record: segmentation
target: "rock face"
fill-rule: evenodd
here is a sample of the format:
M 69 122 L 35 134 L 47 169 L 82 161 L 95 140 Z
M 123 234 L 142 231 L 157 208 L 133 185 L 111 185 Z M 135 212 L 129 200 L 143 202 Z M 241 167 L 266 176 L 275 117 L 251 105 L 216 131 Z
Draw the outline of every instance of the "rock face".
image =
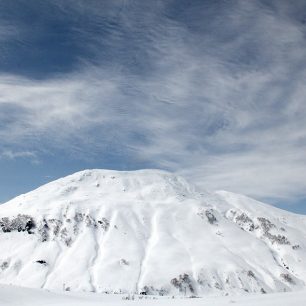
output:
M 167 172 L 152 170 L 121 172 L 102 170 L 86 170 L 45 185 L 29 193 L 18 197 L 0 206 L 0 282 L 6 284 L 78 291 L 115 292 L 170 295 L 180 294 L 195 295 L 258 292 L 264 293 L 295 290 L 304 288 L 306 280 L 306 217 L 286 212 L 243 196 L 222 191 L 210 193 L 197 190 L 181 178 Z

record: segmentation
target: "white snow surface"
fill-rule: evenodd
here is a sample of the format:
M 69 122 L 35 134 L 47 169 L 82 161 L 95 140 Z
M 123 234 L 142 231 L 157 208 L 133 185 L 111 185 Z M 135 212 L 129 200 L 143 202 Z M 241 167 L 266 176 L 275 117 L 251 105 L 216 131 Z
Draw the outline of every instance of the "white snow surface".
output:
M 182 297 L 178 296 L 174 298 L 170 296 L 157 297 L 149 296 L 102 294 L 97 293 L 95 294 L 84 293 L 50 292 L 40 289 L 31 289 L 12 286 L 6 286 L 0 285 L 0 306 L 30 306 L 37 305 L 60 306 L 99 306 L 103 305 L 108 306 L 141 306 L 145 305 L 152 306 L 240 306 L 304 306 L 306 299 L 306 291 L 266 294 L 253 294 L 236 296 L 202 297 L 198 298 Z
M 198 190 L 176 175 L 158 170 L 144 170 L 125 172 L 106 170 L 85 170 L 47 184 L 33 191 L 18 197 L 0 206 L 0 283 L 18 286 L 56 290 L 108 293 L 140 293 L 154 295 L 227 295 L 231 296 L 252 293 L 266 293 L 301 290 L 305 288 L 306 276 L 306 217 L 278 209 L 241 195 L 223 191 L 213 192 Z M 11 287 L 1 287 L 4 291 Z

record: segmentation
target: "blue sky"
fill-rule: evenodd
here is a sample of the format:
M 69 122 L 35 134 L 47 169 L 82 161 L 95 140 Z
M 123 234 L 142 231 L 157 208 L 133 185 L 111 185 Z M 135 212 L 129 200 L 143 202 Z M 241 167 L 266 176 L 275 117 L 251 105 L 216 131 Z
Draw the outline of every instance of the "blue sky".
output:
M 32 0 L 0 1 L 0 203 L 56 178 L 87 168 L 105 168 L 123 170 L 146 168 L 166 169 L 184 176 L 190 181 L 206 189 L 223 189 L 248 195 L 286 209 L 306 214 L 306 50 L 306 2 L 297 0 L 242 1 L 166 0 L 158 1 Z

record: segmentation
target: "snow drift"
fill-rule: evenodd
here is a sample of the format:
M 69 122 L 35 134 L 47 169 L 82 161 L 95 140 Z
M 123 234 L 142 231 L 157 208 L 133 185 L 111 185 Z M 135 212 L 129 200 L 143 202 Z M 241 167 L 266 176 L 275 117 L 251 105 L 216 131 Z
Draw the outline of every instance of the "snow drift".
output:
M 252 292 L 264 293 L 295 290 L 304 288 L 306 279 L 306 217 L 283 211 L 244 196 L 222 191 L 212 193 L 199 191 L 180 177 L 163 171 L 149 170 L 122 172 L 103 170 L 86 170 L 52 182 L 24 195 L 18 197 L 0 206 L 0 283 L 57 290 L 107 292 L 113 293 L 172 294 L 202 295 L 207 294 L 238 294 Z

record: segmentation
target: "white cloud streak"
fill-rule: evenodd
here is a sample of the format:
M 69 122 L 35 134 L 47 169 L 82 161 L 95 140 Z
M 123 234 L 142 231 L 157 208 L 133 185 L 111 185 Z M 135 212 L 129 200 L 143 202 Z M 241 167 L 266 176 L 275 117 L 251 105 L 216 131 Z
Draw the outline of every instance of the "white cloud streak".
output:
M 5 150 L 1 152 L 0 153 L 0 160 L 1 158 L 3 159 L 14 160 L 18 158 L 35 159 L 36 159 L 37 156 L 36 156 L 35 152 L 27 151 L 19 151 L 15 152 L 10 150 Z
M 209 189 L 225 189 L 261 198 L 290 199 L 306 196 L 306 105 L 305 101 L 306 57 L 305 27 L 283 2 L 274 1 L 275 7 L 271 9 L 257 2 L 242 1 L 227 7 L 207 23 L 215 32 L 200 28 L 203 16 L 187 9 L 186 16 L 197 16 L 190 30 L 182 19 L 174 21 L 151 12 L 140 23 L 132 13 L 120 20 L 129 31 L 139 30 L 145 21 L 145 31 L 137 35 L 150 38 L 139 41 L 141 53 L 145 51 L 151 67 L 149 71 L 133 73 L 118 61 L 107 65 L 98 57 L 102 47 L 98 36 L 92 35 L 90 48 L 97 56 L 98 63 L 95 67 L 84 60 L 80 62 L 79 70 L 66 75 L 43 81 L 37 81 L 18 76 L 4 74 L 0 76 L 0 142 L 7 148 L 16 147 L 25 152 L 33 151 L 43 153 L 53 149 L 81 152 L 83 156 L 105 152 L 108 144 L 136 155 L 139 161 L 146 161 L 184 175 L 199 185 Z M 121 38 L 119 30 L 110 45 L 116 49 Z M 95 15 L 97 25 L 103 16 Z M 158 11 L 165 9 L 166 5 L 159 4 Z M 75 9 L 83 10 L 79 4 Z

